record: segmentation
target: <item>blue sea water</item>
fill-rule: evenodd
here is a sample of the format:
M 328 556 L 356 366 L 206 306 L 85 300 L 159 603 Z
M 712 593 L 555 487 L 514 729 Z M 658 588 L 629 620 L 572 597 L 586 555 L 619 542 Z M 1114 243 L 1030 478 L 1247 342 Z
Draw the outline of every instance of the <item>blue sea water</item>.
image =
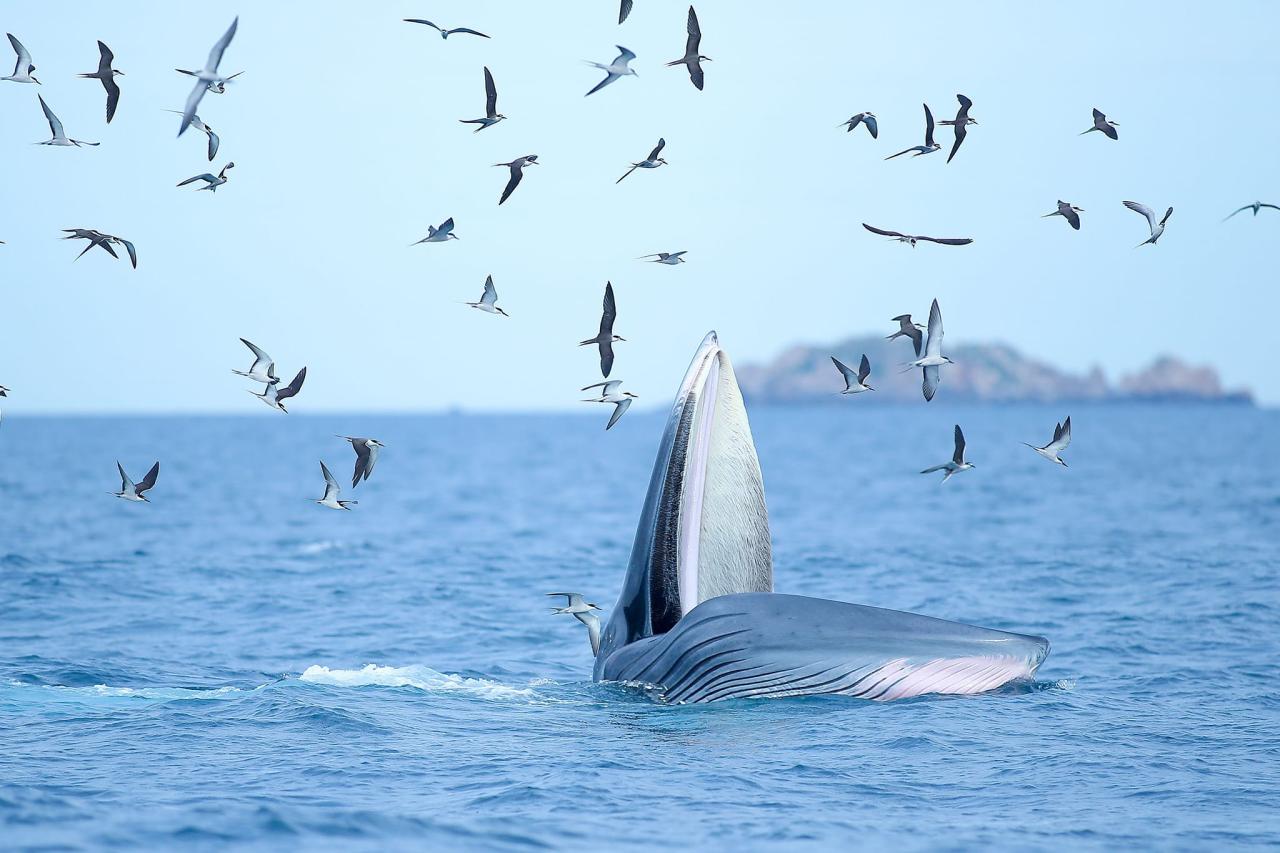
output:
M 903 849 L 1223 849 L 1280 845 L 1280 412 L 1234 407 L 1075 407 L 1069 470 L 1046 464 L 1018 442 L 1046 440 L 1065 409 L 877 407 L 850 405 L 750 411 L 769 497 L 777 590 L 896 608 L 1049 637 L 1054 647 L 1035 684 L 984 696 L 877 703 L 836 697 L 664 706 L 620 686 L 592 684 L 588 639 L 576 620 L 549 615 L 544 591 L 581 590 L 608 608 L 617 594 L 664 415 L 634 410 L 606 435 L 600 416 L 316 416 L 208 418 L 6 418 L 0 436 L 0 847 L 7 849 L 704 850 Z M 389 446 L 350 514 L 307 503 L 322 491 L 317 459 L 347 474 L 354 455 L 333 433 L 376 435 Z M 943 486 L 916 471 L 950 457 L 952 422 L 963 423 L 976 468 Z M 112 499 L 117 457 L 136 478 L 162 460 L 151 505 Z

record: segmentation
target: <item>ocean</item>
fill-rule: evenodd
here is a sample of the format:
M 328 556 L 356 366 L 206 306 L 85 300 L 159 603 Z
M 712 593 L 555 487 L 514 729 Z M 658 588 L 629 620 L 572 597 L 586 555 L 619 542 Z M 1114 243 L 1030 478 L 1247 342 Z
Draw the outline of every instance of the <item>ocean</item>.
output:
M 857 848 L 1069 850 L 1250 848 L 1280 845 L 1280 411 L 1233 406 L 866 406 L 854 398 L 832 407 L 750 409 L 772 520 L 776 590 L 901 609 L 1049 638 L 1054 645 L 1035 682 L 977 697 L 925 697 L 887 704 L 833 697 L 667 706 L 627 687 L 591 683 L 591 653 L 582 624 L 549 613 L 546 591 L 581 591 L 608 610 L 617 596 L 665 412 L 634 410 L 605 434 L 606 406 L 582 415 L 151 417 L 5 417 L 0 446 L 0 848 L 8 850 L 817 850 Z M 321 458 L 348 484 L 355 454 L 334 433 L 375 436 L 388 445 L 371 479 L 342 496 L 360 501 L 350 513 L 319 508 Z M 950 458 L 953 422 L 963 425 L 974 469 L 945 484 L 917 471 Z M 151 505 L 115 500 L 117 458 L 135 479 L 162 462 Z M 1046 463 L 1018 442 L 1044 443 L 1068 413 L 1075 429 L 1066 469 Z

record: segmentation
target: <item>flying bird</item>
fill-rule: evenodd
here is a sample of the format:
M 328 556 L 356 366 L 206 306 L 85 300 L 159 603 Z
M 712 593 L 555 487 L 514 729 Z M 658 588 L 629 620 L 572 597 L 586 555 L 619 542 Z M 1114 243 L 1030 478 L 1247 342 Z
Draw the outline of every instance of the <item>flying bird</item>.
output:
M 1123 201 L 1124 206 L 1144 216 L 1148 223 L 1150 230 L 1150 236 L 1137 247 L 1148 244 L 1155 245 L 1164 232 L 1167 223 L 1173 212 L 1173 207 L 1169 207 L 1163 217 L 1157 222 L 1154 211 L 1143 204 L 1131 201 Z
M 900 242 L 904 242 L 914 248 L 918 241 L 925 241 L 939 244 L 956 246 L 967 245 L 973 242 L 973 238 L 936 238 L 918 235 L 909 235 L 894 231 L 879 229 L 863 222 L 863 227 L 872 233 L 892 238 Z
M 633 4 L 633 0 L 621 0 L 619 12 L 618 23 L 620 26 L 627 18 L 632 10 Z
M 490 38 L 490 36 L 472 29 L 462 27 L 449 29 L 443 28 L 432 22 L 424 19 L 402 19 L 406 22 L 414 23 L 428 26 L 437 30 L 443 39 L 447 39 L 451 34 L 469 34 L 485 38 Z
M 873 139 L 878 139 L 878 126 L 876 117 L 873 113 L 867 112 L 860 112 L 838 126 L 843 126 L 847 127 L 847 132 L 851 132 L 861 123 L 866 127 Z
M 606 77 L 588 92 L 584 97 L 596 92 L 623 76 L 638 76 L 634 70 L 629 67 L 628 63 L 635 58 L 635 54 L 626 48 L 618 45 L 619 55 L 611 64 L 607 65 L 588 61 L 588 64 L 599 69 L 606 71 Z
M 32 74 L 35 68 L 31 60 L 31 55 L 18 39 L 10 33 L 6 33 L 9 41 L 17 56 L 13 74 L 0 78 L 2 80 L 23 83 L 40 83 Z
M 507 118 L 496 111 L 497 95 L 495 82 L 489 68 L 485 65 L 484 73 L 486 96 L 486 117 L 472 120 L 458 120 L 462 123 L 472 123 L 480 125 L 472 132 L 477 133 Z
M 227 162 L 216 176 L 209 173 L 203 173 L 184 180 L 176 185 L 179 187 L 198 181 L 204 181 L 205 185 L 197 188 L 197 191 L 209 190 L 216 193 L 217 187 L 227 183 L 229 179 L 228 174 L 229 170 L 235 167 L 234 162 Z
M 236 33 L 238 22 L 238 15 L 224 34 L 211 49 L 205 64 L 201 70 L 195 72 L 176 68 L 180 73 L 197 78 L 185 105 L 178 135 L 182 135 L 191 123 L 204 93 L 216 87 L 220 93 L 223 89 L 225 81 L 232 78 L 220 76 L 217 70 L 224 52 Z
M 509 168 L 510 172 L 509 180 L 504 189 L 498 204 L 503 204 L 510 196 L 523 179 L 523 167 L 530 165 L 537 165 L 537 154 L 522 156 L 508 163 L 492 164 L 496 166 L 503 166 Z
M 932 473 L 941 470 L 946 472 L 941 482 L 944 483 L 957 473 L 971 469 L 976 466 L 964 460 L 965 444 L 965 438 L 959 425 L 955 425 L 954 432 L 954 451 L 952 460 L 923 470 L 922 474 Z
M 1078 135 L 1084 135 L 1090 132 L 1096 131 L 1100 131 L 1113 140 L 1118 140 L 1118 124 L 1107 119 L 1105 115 L 1094 107 L 1092 111 L 1094 126 Z
M 640 260 L 651 259 L 649 262 L 658 263 L 666 265 L 676 265 L 685 262 L 682 256 L 687 253 L 687 250 L 672 253 L 661 252 L 639 257 Z
M 191 127 L 207 135 L 207 153 L 209 162 L 213 161 L 219 148 L 220 140 L 218 136 L 209 125 L 202 120 L 199 115 L 192 114 Z M 182 114 L 180 111 L 172 110 L 165 110 L 177 114 Z
M 935 125 L 934 118 L 928 106 L 923 104 L 926 121 L 925 140 L 923 145 L 913 146 L 883 159 L 892 159 L 914 151 L 916 157 L 937 151 L 941 147 L 940 143 L 935 142 L 933 136 Z
M 608 379 L 614 360 L 613 343 L 626 339 L 613 333 L 613 327 L 616 316 L 616 302 L 611 282 L 607 282 L 603 300 L 603 309 L 597 336 L 580 342 L 579 346 L 597 345 L 599 350 L 601 372 L 604 377 Z
M 136 484 L 131 481 L 118 460 L 117 466 L 122 482 L 120 491 L 111 493 L 117 497 L 126 500 L 136 502 L 150 502 L 144 493 L 154 487 L 158 478 L 159 466 L 158 461 L 153 465 L 141 482 Z
M 130 241 L 111 235 L 106 235 L 110 242 L 123 246 L 126 250 L 129 256 L 133 268 L 137 269 L 137 254 L 135 245 Z
M 1085 210 L 1062 200 L 1057 200 L 1057 209 L 1049 214 L 1042 215 L 1042 218 L 1057 216 L 1061 216 L 1065 218 L 1074 230 L 1080 230 L 1081 224 L 1079 213 L 1081 213 Z
M 682 58 L 666 63 L 667 67 L 685 65 L 694 86 L 701 91 L 704 86 L 704 72 L 699 62 L 712 60 L 711 58 L 700 54 L 699 49 L 701 37 L 700 26 L 694 9 L 691 5 L 688 10 L 687 25 L 687 38 L 685 54 Z
M 275 373 L 275 367 L 274 360 L 262 349 L 246 339 L 240 338 L 241 342 L 250 349 L 255 357 L 248 371 L 232 370 L 234 374 L 244 376 L 254 381 L 270 385 L 276 384 L 279 380 Z
M 946 162 L 950 163 L 958 151 L 967 134 L 967 126 L 971 124 L 977 125 L 977 121 L 969 116 L 969 110 L 972 105 L 972 101 L 962 93 L 955 96 L 961 105 L 954 120 L 945 120 L 941 124 L 953 126 L 955 140 Z
M 439 227 L 428 226 L 428 236 L 410 245 L 417 245 L 423 243 L 432 243 L 445 242 L 450 239 L 460 239 L 453 234 L 454 224 L 454 220 L 451 216 L 443 222 Z
M 213 81 L 207 84 L 207 92 L 213 94 L 225 94 L 226 90 L 225 84 L 232 81 L 245 72 L 241 71 Z M 174 69 L 179 73 L 191 76 L 198 76 L 198 72 L 180 69 Z
M 917 323 L 913 322 L 910 314 L 897 315 L 891 320 L 899 322 L 900 326 L 899 330 L 886 337 L 886 340 L 892 340 L 904 336 L 910 338 L 914 346 L 915 356 L 920 357 L 923 336 L 921 330 L 925 328 Z
M 288 411 L 283 404 L 284 400 L 288 399 L 296 395 L 302 387 L 306 377 L 307 369 L 304 365 L 288 386 L 280 388 L 278 381 L 268 383 L 261 394 L 245 389 L 250 393 L 261 400 L 270 407 L 288 415 Z
M 496 305 L 497 296 L 496 289 L 493 283 L 492 275 L 488 275 L 485 282 L 482 296 L 478 302 L 469 302 L 465 304 L 482 311 L 493 314 L 500 314 L 503 316 L 510 316 L 501 308 Z
M 10 389 L 8 387 L 0 385 L 0 397 L 7 397 Z
M 1246 210 L 1252 210 L 1255 218 L 1261 208 L 1266 208 L 1274 209 L 1280 211 L 1280 206 L 1272 204 L 1255 201 L 1236 210 L 1223 219 L 1224 222 L 1237 214 Z
M 923 378 L 922 388 L 924 397 L 927 402 L 933 400 L 940 377 L 940 365 L 954 363 L 940 352 L 944 333 L 939 303 L 934 299 L 931 306 L 928 324 L 928 335 L 925 347 L 925 356 L 908 364 L 908 369 L 916 367 L 922 368 Z
M 67 137 L 62 123 L 47 105 L 42 96 L 38 95 L 38 99 L 44 114 L 49 124 L 52 134 L 52 139 L 37 143 L 42 145 L 63 147 L 98 146 L 99 142 L 87 142 Z
M 844 379 L 846 388 L 840 394 L 851 394 L 875 390 L 864 382 L 868 378 L 871 368 L 867 356 L 863 353 L 859 368 L 856 372 L 833 356 L 830 358 Z
M 81 78 L 91 78 L 99 80 L 106 91 L 107 96 L 106 107 L 106 120 L 109 125 L 117 109 L 121 91 L 113 78 L 117 75 L 123 76 L 124 72 L 111 68 L 114 57 L 113 53 L 100 39 L 97 43 L 100 54 L 100 61 L 97 71 L 76 75 Z
M 358 501 L 350 500 L 339 500 L 340 486 L 323 461 L 319 461 L 325 481 L 325 490 L 322 498 L 315 501 L 319 505 L 336 510 L 349 510 L 350 506 L 358 504 Z
M 612 403 L 615 408 L 606 426 L 606 431 L 612 428 L 629 408 L 633 400 L 639 396 L 629 392 L 624 392 L 619 390 L 623 380 L 613 380 L 587 386 L 579 390 L 586 391 L 595 388 L 601 388 L 599 397 L 582 400 L 587 402 Z
M 616 185 L 638 168 L 651 169 L 667 164 L 667 161 L 659 156 L 666 144 L 664 138 L 660 138 L 657 145 L 653 148 L 648 157 L 643 161 L 636 163 L 632 163 L 631 168 L 615 182 Z
M 565 606 L 552 608 L 553 615 L 567 614 L 572 615 L 587 627 L 593 655 L 598 655 L 600 643 L 600 622 L 594 611 L 600 611 L 602 608 L 595 604 L 585 602 L 583 593 L 548 593 L 547 596 L 564 596 L 567 600 Z M 630 0 L 624 0 L 624 10 L 629 12 Z
M 1033 449 L 1037 454 L 1050 461 L 1067 467 L 1067 463 L 1061 459 L 1059 454 L 1071 443 L 1071 420 L 1069 415 L 1064 422 L 1056 424 L 1052 440 L 1046 445 L 1039 447 L 1029 443 L 1023 442 L 1027 446 Z
M 369 438 L 345 436 L 340 435 L 335 437 L 343 438 L 351 444 L 356 454 L 356 459 L 352 482 L 352 488 L 356 487 L 358 483 L 369 478 L 378 459 L 379 449 L 386 446 L 377 439 Z
M 73 260 L 77 260 L 96 246 L 104 250 L 114 258 L 119 258 L 112 246 L 113 237 L 93 229 L 86 229 L 76 228 L 74 229 L 61 229 L 69 235 L 61 239 L 85 239 L 89 241 L 82 252 Z

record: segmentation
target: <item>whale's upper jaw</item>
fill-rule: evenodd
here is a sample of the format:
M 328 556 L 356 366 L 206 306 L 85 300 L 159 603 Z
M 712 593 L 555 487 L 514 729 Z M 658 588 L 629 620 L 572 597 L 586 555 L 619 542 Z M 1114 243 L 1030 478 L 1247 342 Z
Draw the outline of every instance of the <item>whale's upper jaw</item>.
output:
M 772 557 L 762 478 L 742 398 L 730 360 L 713 331 L 703 339 L 680 386 L 660 444 L 621 595 L 604 632 L 596 669 L 599 674 L 605 659 L 620 646 L 672 629 L 682 616 L 707 598 L 737 592 L 772 591 Z

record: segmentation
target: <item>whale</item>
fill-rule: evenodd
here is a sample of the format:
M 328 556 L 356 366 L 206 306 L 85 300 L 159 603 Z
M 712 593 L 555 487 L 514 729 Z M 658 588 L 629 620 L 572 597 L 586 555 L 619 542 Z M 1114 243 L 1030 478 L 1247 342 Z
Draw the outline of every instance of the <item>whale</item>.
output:
M 662 435 L 619 597 L 603 630 L 592 677 L 596 682 L 619 682 L 642 689 L 661 702 L 676 704 L 831 694 L 886 701 L 932 694 L 972 695 L 1031 680 L 1050 650 L 1046 638 L 980 627 L 917 614 L 831 600 L 773 592 L 772 546 L 762 475 L 741 391 L 730 361 L 714 330 L 703 339 L 680 385 Z

